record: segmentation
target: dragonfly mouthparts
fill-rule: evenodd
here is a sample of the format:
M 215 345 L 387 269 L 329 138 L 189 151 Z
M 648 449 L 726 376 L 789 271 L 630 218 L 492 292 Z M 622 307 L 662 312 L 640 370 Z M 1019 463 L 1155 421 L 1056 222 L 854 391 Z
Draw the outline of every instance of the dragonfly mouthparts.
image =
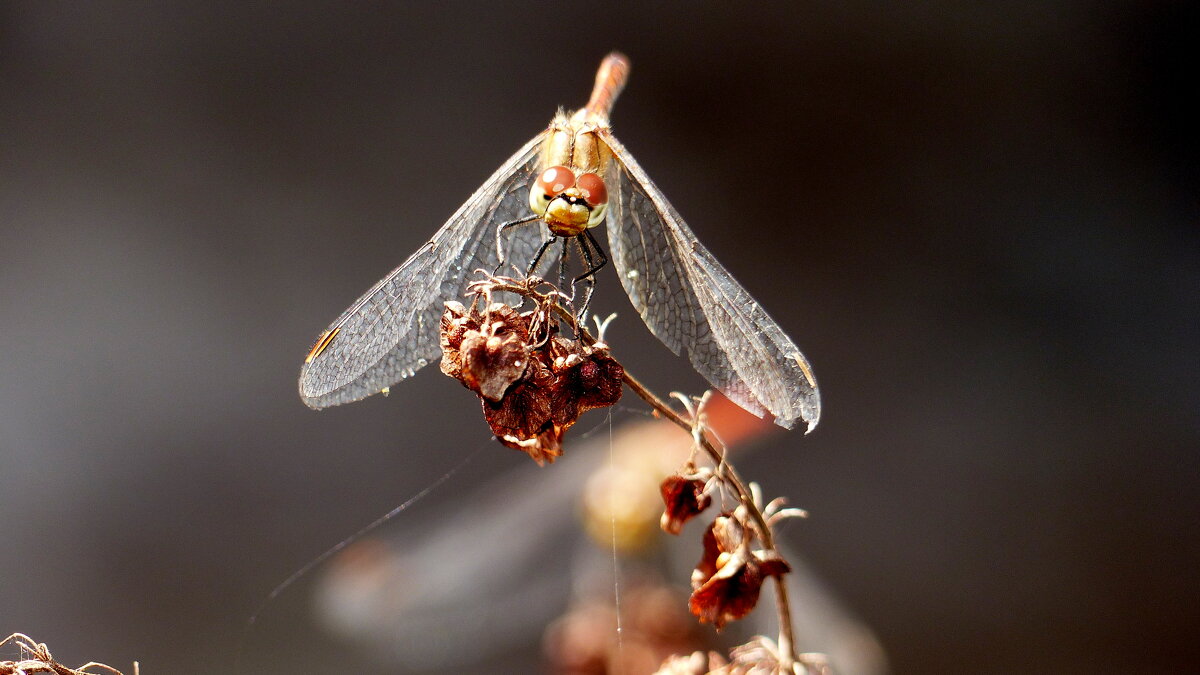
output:
M 548 229 L 553 233 L 559 236 L 576 236 L 587 229 L 589 219 L 591 215 L 591 207 L 581 198 L 562 195 L 552 201 L 545 214 L 545 221 Z

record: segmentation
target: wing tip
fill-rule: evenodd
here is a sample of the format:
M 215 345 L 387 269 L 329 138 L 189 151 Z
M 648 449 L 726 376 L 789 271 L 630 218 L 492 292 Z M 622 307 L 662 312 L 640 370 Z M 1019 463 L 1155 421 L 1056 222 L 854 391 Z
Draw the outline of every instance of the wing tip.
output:
M 318 398 L 311 398 L 301 395 L 300 397 L 302 402 L 311 410 L 322 410 L 330 406 L 320 402 Z
M 821 413 L 821 405 L 818 390 L 813 389 L 800 397 L 799 401 L 792 401 L 786 408 L 787 416 L 773 413 L 775 424 L 789 430 L 793 429 L 798 421 L 803 421 L 805 425 L 804 435 L 807 435 L 814 431 L 820 421 Z
M 819 411 L 813 414 L 802 414 L 798 417 L 783 418 L 778 416 L 773 417 L 775 424 L 786 429 L 791 430 L 795 427 L 797 422 L 802 420 L 805 424 L 804 434 L 808 435 L 817 427 L 819 420 Z
M 811 400 L 805 400 L 806 405 L 802 409 L 802 418 L 806 423 L 805 436 L 813 432 L 819 423 L 821 416 L 821 406 L 819 392 L 814 388 L 812 392 Z
M 308 408 L 315 410 L 319 410 L 329 406 L 321 401 L 325 395 L 310 395 L 310 391 L 306 384 L 303 371 L 298 384 L 298 393 L 301 400 Z

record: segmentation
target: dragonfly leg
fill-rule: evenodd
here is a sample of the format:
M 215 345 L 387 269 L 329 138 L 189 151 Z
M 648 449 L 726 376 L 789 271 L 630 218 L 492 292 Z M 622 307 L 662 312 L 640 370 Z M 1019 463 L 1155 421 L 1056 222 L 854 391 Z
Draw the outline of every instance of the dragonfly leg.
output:
M 596 285 L 596 273 L 608 263 L 609 259 L 590 231 L 584 230 L 581 237 L 576 237 L 578 242 L 581 254 L 587 267 L 586 271 L 576 277 L 572 283 L 572 287 L 582 280 L 586 280 L 587 284 L 583 301 L 577 315 L 580 322 L 585 321 L 586 313 Z M 593 258 L 592 250 L 599 259 Z
M 588 269 L 580 275 L 576 277 L 574 281 L 577 282 L 587 277 L 591 277 L 594 283 L 596 273 L 605 267 L 610 260 L 589 230 L 584 230 L 582 234 L 586 238 L 586 242 L 582 240 L 580 242 L 585 261 L 588 265 Z M 598 262 L 594 261 L 589 252 L 588 244 L 598 257 Z
M 568 246 L 575 237 L 564 237 L 560 257 L 557 284 L 561 291 L 565 286 L 566 272 L 566 268 L 568 256 Z M 571 300 L 573 300 L 573 289 L 572 296 Z
M 503 223 L 497 226 L 496 233 L 497 264 L 491 274 L 496 275 L 507 260 L 503 245 L 503 241 L 502 232 L 513 227 L 529 223 L 538 220 L 538 216 L 535 215 Z M 538 253 L 540 258 L 541 252 Z
M 543 243 L 535 255 L 527 270 L 526 275 L 528 277 L 533 276 L 537 266 L 547 249 L 556 241 L 557 237 L 551 236 L 548 240 Z

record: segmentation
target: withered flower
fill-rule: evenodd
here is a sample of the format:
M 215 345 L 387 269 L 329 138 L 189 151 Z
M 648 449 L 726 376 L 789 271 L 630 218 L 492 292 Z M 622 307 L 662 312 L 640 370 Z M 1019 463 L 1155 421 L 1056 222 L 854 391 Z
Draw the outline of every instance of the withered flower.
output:
M 491 400 L 481 395 L 484 416 L 495 434 L 502 439 L 509 437 L 519 440 L 527 440 L 546 433 L 553 425 L 553 404 L 550 393 L 555 386 L 555 375 L 535 356 L 528 365 L 524 374 L 495 400 Z
M 751 551 L 749 547 L 750 539 L 745 527 L 731 514 L 724 514 L 717 517 L 704 536 L 704 553 L 692 576 L 693 593 L 689 603 L 690 610 L 703 622 L 711 622 L 719 631 L 728 621 L 739 619 L 747 615 L 756 605 L 763 581 L 770 576 L 779 576 L 791 570 L 787 562 L 774 551 Z
M 607 346 L 602 343 L 588 346 L 579 341 L 555 337 L 539 355 L 550 367 L 556 378 L 555 385 L 552 389 L 553 416 L 556 424 L 566 427 L 574 423 L 580 414 L 593 409 L 612 406 L 619 401 L 622 393 L 624 368 L 609 355 Z
M 623 368 L 611 357 L 605 344 L 588 345 L 556 335 L 556 324 L 545 308 L 522 314 L 507 305 L 493 304 L 481 311 L 448 301 L 441 321 L 442 371 L 479 395 L 485 418 L 495 435 L 504 445 L 527 452 L 540 466 L 560 456 L 563 433 L 587 410 L 614 405 L 621 397 Z M 542 326 L 539 337 L 532 335 L 531 326 Z
M 562 439 L 566 429 L 550 424 L 546 429 L 527 439 L 522 440 L 514 435 L 497 433 L 495 424 L 493 430 L 499 442 L 507 447 L 525 452 L 540 466 L 551 463 L 558 457 L 562 455 Z
M 686 521 L 699 514 L 711 504 L 711 496 L 705 493 L 706 482 L 699 478 L 688 478 L 683 475 L 675 474 L 665 479 L 661 484 L 660 489 L 665 508 L 660 520 L 660 525 L 663 530 L 674 535 L 678 535 Z
M 482 397 L 497 402 L 511 384 L 523 375 L 529 362 L 528 332 L 526 323 L 513 308 L 499 303 L 493 304 L 482 314 L 472 308 L 470 312 L 459 302 L 447 302 L 441 323 L 441 345 L 444 352 L 440 367 L 444 373 L 459 380 Z

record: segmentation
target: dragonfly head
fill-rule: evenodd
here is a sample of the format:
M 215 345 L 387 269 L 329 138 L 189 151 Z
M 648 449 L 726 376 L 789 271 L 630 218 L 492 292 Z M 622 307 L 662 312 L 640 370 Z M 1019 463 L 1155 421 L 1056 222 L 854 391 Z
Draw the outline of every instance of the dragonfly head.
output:
M 602 179 L 595 173 L 584 173 L 579 176 L 566 167 L 557 166 L 546 169 L 536 180 L 530 191 L 530 208 L 544 219 L 548 227 L 554 234 L 562 236 L 575 236 L 587 229 L 598 225 L 603 221 L 607 208 L 607 189 Z

